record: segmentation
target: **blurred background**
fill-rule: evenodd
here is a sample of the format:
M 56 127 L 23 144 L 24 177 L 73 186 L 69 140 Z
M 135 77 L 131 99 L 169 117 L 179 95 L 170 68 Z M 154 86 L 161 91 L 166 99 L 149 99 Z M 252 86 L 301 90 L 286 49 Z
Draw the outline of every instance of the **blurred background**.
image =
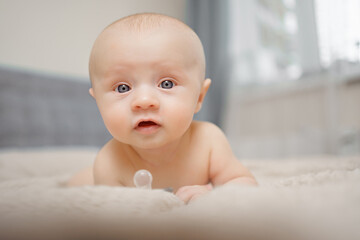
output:
M 67 146 L 101 146 L 110 138 L 98 113 L 95 102 L 89 95 L 88 58 L 93 42 L 104 27 L 123 16 L 140 12 L 158 12 L 175 17 L 185 22 L 197 32 L 203 42 L 207 61 L 207 77 L 212 78 L 213 83 L 200 113 L 195 118 L 216 123 L 225 131 L 238 158 L 285 158 L 303 156 L 336 155 L 360 155 L 360 0 L 129 0 L 31 0 L 0 0 L 0 149 L 17 148 Z

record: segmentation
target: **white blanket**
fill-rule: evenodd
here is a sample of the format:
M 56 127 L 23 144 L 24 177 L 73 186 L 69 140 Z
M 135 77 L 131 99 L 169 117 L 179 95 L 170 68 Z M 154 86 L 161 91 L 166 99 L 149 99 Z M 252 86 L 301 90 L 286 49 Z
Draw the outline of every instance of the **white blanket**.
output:
M 110 239 L 237 239 L 338 239 L 355 240 L 360 238 L 360 157 L 344 157 L 340 158 L 328 157 L 276 160 L 242 160 L 243 164 L 253 172 L 261 186 L 255 188 L 232 186 L 219 187 L 191 204 L 185 205 L 173 194 L 160 190 L 143 190 L 121 187 L 91 186 L 67 188 L 63 185 L 71 175 L 82 168 L 91 164 L 96 154 L 96 149 L 74 149 L 1 150 L 0 155 L 0 239 L 18 238 L 29 239 Z

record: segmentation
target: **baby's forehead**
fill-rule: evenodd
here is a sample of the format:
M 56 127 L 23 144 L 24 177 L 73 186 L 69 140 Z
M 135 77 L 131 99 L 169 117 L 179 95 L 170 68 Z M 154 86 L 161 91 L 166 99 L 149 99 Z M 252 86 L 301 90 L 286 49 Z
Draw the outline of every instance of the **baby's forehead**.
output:
M 144 29 L 140 31 L 135 31 L 132 29 L 127 27 L 119 29 L 118 28 L 110 29 L 106 32 L 103 33 L 103 37 L 99 42 L 97 49 L 99 60 L 104 60 L 101 56 L 107 56 L 112 58 L 116 56 L 127 57 L 137 56 L 144 54 L 138 49 L 143 49 L 148 53 L 153 51 L 152 60 L 159 56 L 157 51 L 168 51 L 167 57 L 176 56 L 175 60 L 188 62 L 185 64 L 193 64 L 193 61 L 201 61 L 201 55 L 202 46 L 197 43 L 190 34 L 178 29 L 167 26 L 165 27 L 160 27 L 148 29 Z

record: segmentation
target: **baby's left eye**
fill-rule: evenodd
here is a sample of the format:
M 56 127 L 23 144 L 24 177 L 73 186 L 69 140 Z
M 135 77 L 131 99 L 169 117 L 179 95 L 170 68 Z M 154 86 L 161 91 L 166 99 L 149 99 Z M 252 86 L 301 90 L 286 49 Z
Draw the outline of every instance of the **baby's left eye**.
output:
M 165 89 L 169 89 L 173 88 L 175 84 L 174 85 L 173 81 L 169 80 L 165 80 L 160 83 L 160 87 Z

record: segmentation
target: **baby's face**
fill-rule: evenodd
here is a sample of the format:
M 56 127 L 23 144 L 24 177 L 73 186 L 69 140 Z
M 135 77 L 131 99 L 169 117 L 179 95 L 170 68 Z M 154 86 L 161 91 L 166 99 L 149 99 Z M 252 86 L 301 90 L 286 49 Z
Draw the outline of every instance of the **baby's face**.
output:
M 193 40 L 177 31 L 170 28 L 165 31 L 155 30 L 151 32 L 141 33 L 130 31 L 125 34 L 110 30 L 99 41 L 95 54 L 95 61 L 92 74 L 93 87 L 90 91 L 96 101 L 105 124 L 112 136 L 119 141 L 136 147 L 148 149 L 161 147 L 180 138 L 190 126 L 194 113 L 200 109 L 203 98 L 211 81 L 203 81 L 197 54 L 199 50 L 194 48 Z

